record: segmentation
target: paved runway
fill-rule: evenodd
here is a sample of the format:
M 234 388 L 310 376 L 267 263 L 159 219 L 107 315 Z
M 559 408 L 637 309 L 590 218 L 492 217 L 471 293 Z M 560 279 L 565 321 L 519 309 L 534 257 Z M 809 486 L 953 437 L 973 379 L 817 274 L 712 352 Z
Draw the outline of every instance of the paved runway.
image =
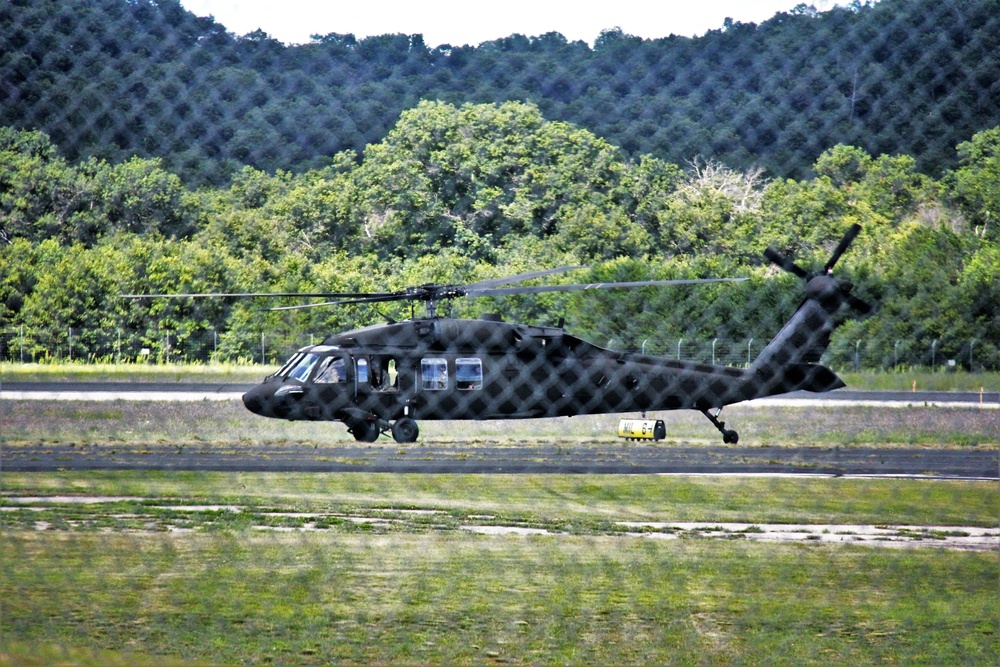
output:
M 1000 451 L 979 449 L 970 450 L 911 448 L 673 446 L 665 441 L 653 446 L 622 443 L 595 445 L 518 444 L 506 446 L 470 445 L 462 442 L 417 444 L 406 447 L 394 443 L 314 445 L 192 445 L 160 444 L 56 445 L 43 443 L 0 447 L 0 470 L 24 472 L 68 470 L 126 470 L 318 472 L 464 473 L 515 474 L 768 474 L 841 476 L 914 476 L 941 479 L 1000 479 Z

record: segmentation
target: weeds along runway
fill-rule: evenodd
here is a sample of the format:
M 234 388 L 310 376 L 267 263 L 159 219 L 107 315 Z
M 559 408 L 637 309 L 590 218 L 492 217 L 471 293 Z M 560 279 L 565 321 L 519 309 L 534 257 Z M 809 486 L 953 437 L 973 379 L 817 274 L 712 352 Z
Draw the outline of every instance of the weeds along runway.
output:
M 924 448 L 675 446 L 664 440 L 656 445 L 524 443 L 498 445 L 452 442 L 417 444 L 404 447 L 394 443 L 317 445 L 273 444 L 216 445 L 212 444 L 110 444 L 106 445 L 22 444 L 0 446 L 0 470 L 7 472 L 37 472 L 100 470 L 216 471 L 235 472 L 360 472 L 512 474 L 644 474 L 874 476 L 890 476 L 941 479 L 1000 480 L 1000 451 L 984 449 L 930 449 Z

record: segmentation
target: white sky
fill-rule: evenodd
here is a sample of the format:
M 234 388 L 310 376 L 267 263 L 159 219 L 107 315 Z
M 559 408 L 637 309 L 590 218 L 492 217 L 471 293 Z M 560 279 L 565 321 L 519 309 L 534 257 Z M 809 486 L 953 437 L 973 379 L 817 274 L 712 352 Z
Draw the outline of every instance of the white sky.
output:
M 211 15 L 231 32 L 241 36 L 258 29 L 287 44 L 308 43 L 312 34 L 351 33 L 358 38 L 389 33 L 422 34 L 427 46 L 477 44 L 517 33 L 532 37 L 556 30 L 571 41 L 580 40 L 592 44 L 603 29 L 620 27 L 625 33 L 646 38 L 666 37 L 671 34 L 693 36 L 704 34 L 708 30 L 721 28 L 726 17 L 742 22 L 760 23 L 780 11 L 786 11 L 802 3 L 826 10 L 847 0 L 499 0 L 487 3 L 467 0 L 180 0 L 186 9 L 199 16 Z

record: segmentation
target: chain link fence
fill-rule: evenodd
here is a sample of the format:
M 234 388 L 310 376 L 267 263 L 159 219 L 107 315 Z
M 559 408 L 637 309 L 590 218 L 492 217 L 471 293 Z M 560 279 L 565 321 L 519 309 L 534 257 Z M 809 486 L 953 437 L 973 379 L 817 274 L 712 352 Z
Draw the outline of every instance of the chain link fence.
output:
M 805 2 L 758 25 L 727 22 L 702 37 L 642 40 L 609 28 L 590 46 L 558 35 L 512 36 L 478 46 L 427 45 L 420 35 L 317 35 L 308 45 L 283 45 L 260 30 L 240 37 L 175 0 L 0 0 L 0 363 L 287 365 L 244 393 L 191 400 L 0 399 L 0 665 L 323 664 L 998 664 L 997 405 L 774 405 L 756 398 L 843 386 L 835 373 L 925 370 L 937 373 L 1000 372 L 1000 0 L 852 0 L 823 13 Z M 436 290 L 567 264 L 589 266 L 592 283 L 748 276 L 745 283 L 500 297 L 495 306 L 453 298 L 454 318 L 416 318 L 409 304 L 376 303 L 274 313 L 302 300 L 124 299 L 119 295 L 260 292 L 344 294 Z M 613 430 L 624 416 L 640 425 L 641 443 Z M 856 223 L 865 230 L 829 276 Z M 463 20 L 483 20 L 482 3 L 463 3 Z M 864 479 L 845 472 L 847 457 L 861 462 Z M 336 346 L 296 354 L 333 336 Z

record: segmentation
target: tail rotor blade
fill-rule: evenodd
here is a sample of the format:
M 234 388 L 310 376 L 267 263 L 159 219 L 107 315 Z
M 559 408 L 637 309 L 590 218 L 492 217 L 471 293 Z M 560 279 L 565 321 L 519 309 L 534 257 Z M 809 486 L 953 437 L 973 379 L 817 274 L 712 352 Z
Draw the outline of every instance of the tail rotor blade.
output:
M 849 295 L 847 298 L 847 303 L 853 308 L 861 314 L 865 315 L 869 313 L 873 310 L 873 306 L 867 302 L 853 295 Z
M 848 231 L 842 239 L 828 261 L 825 267 L 826 272 L 830 272 L 833 268 L 843 253 L 846 251 L 862 229 L 860 224 L 854 224 Z
M 781 268 L 792 273 L 797 276 L 808 281 L 810 275 L 807 271 L 780 253 L 772 247 L 768 247 L 764 252 L 764 256 L 770 261 Z

